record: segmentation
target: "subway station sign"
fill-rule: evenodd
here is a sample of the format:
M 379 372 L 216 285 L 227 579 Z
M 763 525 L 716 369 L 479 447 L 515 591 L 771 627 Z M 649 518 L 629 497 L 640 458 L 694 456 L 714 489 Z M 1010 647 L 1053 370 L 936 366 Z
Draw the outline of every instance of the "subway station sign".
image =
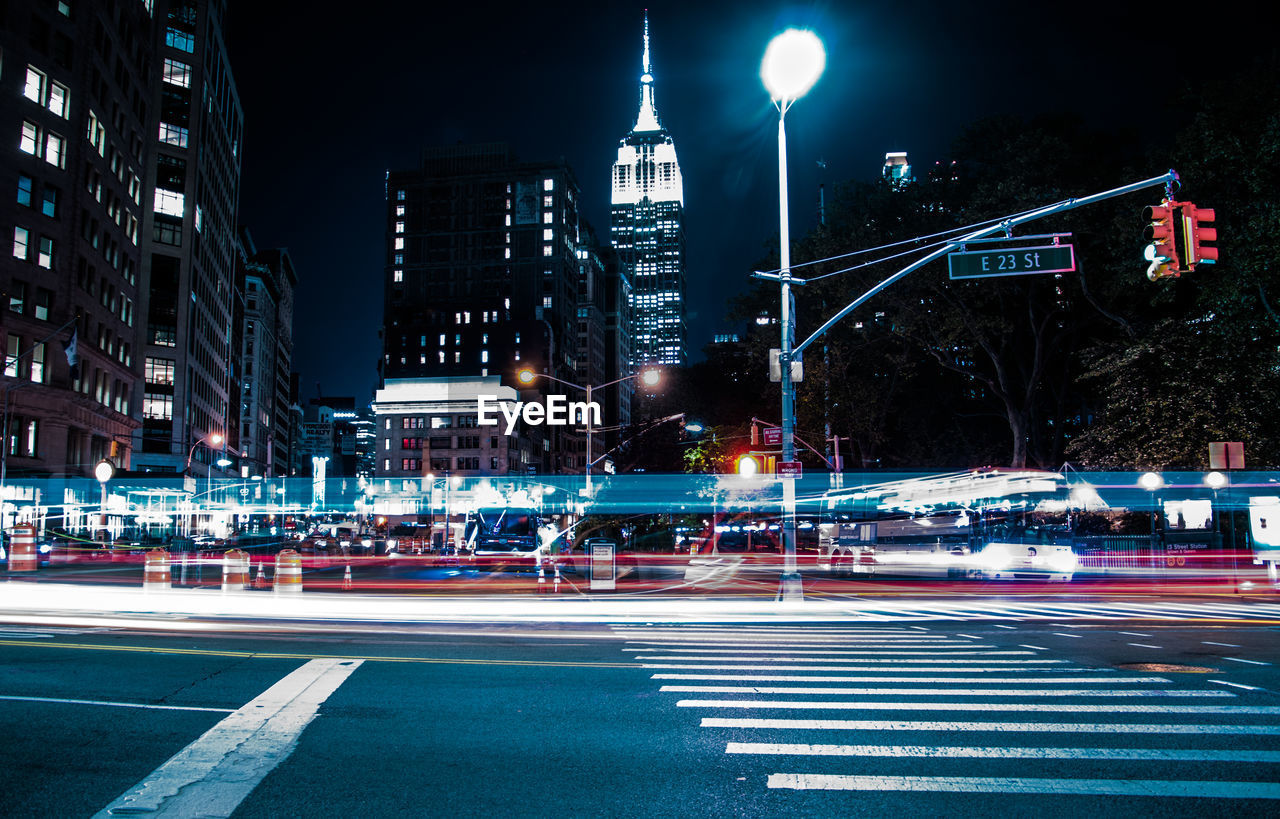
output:
M 1034 247 L 996 248 L 948 253 L 949 272 L 951 280 L 1066 272 L 1075 271 L 1074 250 L 1072 245 L 1052 245 Z

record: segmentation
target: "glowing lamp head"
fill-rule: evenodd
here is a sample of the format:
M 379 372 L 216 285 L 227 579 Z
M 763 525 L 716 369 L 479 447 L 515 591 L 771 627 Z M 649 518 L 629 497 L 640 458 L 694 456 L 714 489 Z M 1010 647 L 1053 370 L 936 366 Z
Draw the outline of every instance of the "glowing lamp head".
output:
M 657 385 L 661 379 L 661 371 L 657 369 L 647 369 L 641 374 L 640 379 L 644 385 L 652 387 Z
M 95 465 L 94 472 L 94 476 L 99 482 L 104 484 L 111 480 L 114 475 L 115 469 L 114 465 L 108 460 L 105 459 L 100 461 Z
M 215 447 L 221 445 L 224 439 L 223 435 L 219 433 L 214 433 L 209 436 L 208 440 L 211 445 Z
M 804 95 L 816 83 L 825 68 L 826 56 L 822 42 L 812 31 L 791 28 L 786 30 L 774 37 L 767 47 L 761 66 L 760 75 L 765 86 L 774 101 L 794 100 Z
M 1222 473 L 1218 471 L 1212 471 L 1205 475 L 1204 482 L 1210 489 L 1217 490 L 1223 488 L 1227 482 L 1226 476 Z
M 517 380 L 522 384 L 531 384 L 537 376 L 531 369 L 521 369 L 517 374 Z
M 1150 491 L 1154 491 L 1162 487 L 1165 483 L 1159 474 L 1152 472 L 1146 472 L 1139 479 L 1139 485 L 1144 489 Z

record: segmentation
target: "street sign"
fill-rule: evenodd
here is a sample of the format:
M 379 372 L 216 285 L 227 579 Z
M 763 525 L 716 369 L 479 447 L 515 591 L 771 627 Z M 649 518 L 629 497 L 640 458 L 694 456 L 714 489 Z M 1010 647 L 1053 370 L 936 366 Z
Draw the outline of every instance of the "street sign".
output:
M 615 543 L 607 542 L 589 543 L 591 549 L 590 560 L 590 590 L 615 590 L 616 586 Z
M 782 445 L 782 431 L 780 427 L 767 427 L 763 429 L 763 445 L 769 447 Z
M 777 463 L 777 475 L 781 477 L 801 478 L 803 470 L 802 462 L 796 461 L 787 462 L 783 461 Z
M 952 280 L 1064 272 L 1075 271 L 1074 250 L 1073 245 L 1053 245 L 1051 246 L 1023 247 L 957 252 L 948 254 L 949 275 Z

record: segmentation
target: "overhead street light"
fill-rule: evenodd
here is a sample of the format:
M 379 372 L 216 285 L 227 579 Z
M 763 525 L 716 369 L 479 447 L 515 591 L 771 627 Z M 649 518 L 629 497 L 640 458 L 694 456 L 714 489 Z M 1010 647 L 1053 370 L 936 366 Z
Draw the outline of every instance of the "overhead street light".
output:
M 561 379 L 546 373 L 539 373 L 529 368 L 523 368 L 516 373 L 517 381 L 524 385 L 530 385 L 539 377 L 585 392 L 588 406 L 592 403 L 592 398 L 594 390 L 606 388 L 633 379 L 638 379 L 648 387 L 655 387 L 661 382 L 662 372 L 659 368 L 650 367 L 638 372 L 598 385 L 581 385 Z M 592 456 L 593 418 L 590 409 L 586 413 L 586 448 L 584 472 L 586 493 L 590 497 L 592 486 L 592 471 L 593 461 Z
M 826 54 L 822 42 L 812 31 L 790 28 L 775 36 L 768 46 L 761 64 L 760 76 L 779 112 L 778 129 L 779 214 L 780 220 L 780 288 L 781 338 L 779 360 L 781 371 L 782 417 L 782 459 L 788 462 L 795 461 L 794 420 L 795 388 L 792 378 L 792 351 L 794 343 L 794 318 L 792 311 L 785 116 L 790 107 L 816 83 L 825 68 Z M 779 593 L 782 600 L 803 599 L 803 589 L 796 562 L 795 477 L 783 477 L 784 517 L 782 531 L 784 550 L 784 566 Z

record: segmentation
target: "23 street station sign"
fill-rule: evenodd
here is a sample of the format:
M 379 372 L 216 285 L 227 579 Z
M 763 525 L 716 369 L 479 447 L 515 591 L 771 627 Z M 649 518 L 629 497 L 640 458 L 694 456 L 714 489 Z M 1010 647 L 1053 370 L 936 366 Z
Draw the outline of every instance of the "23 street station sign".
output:
M 1074 250 L 1072 245 L 1053 245 L 1049 246 L 1006 248 L 956 252 L 948 254 L 949 277 L 954 280 L 1075 271 Z

